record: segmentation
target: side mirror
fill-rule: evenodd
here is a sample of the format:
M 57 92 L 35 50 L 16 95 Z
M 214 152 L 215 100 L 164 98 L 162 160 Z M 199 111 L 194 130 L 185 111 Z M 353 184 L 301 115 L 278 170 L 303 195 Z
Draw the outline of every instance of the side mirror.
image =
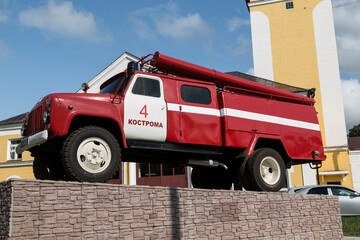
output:
M 136 71 L 142 71 L 142 66 L 138 61 L 137 63 L 133 61 L 132 61 L 128 63 L 127 68 L 127 72 L 128 76 L 132 76 L 135 72 Z
M 360 197 L 360 193 L 356 192 L 355 192 L 353 196 L 356 197 Z
M 89 88 L 90 88 L 87 83 L 83 83 L 81 87 L 82 88 L 80 89 L 86 93 Z
M 128 76 L 132 76 L 135 72 L 136 70 L 136 63 L 134 61 L 130 61 L 132 62 L 129 62 L 127 66 L 127 70 Z

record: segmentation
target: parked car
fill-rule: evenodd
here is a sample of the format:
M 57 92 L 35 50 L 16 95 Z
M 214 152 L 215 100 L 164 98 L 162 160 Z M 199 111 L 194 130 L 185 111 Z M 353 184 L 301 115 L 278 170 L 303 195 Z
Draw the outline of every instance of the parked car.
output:
M 336 185 L 315 185 L 313 186 L 308 186 L 291 188 L 288 192 L 291 193 L 308 194 L 312 194 L 331 195 L 338 196 L 339 200 L 340 208 L 341 212 L 341 216 L 353 216 L 360 215 L 360 193 L 350 188 L 344 186 Z

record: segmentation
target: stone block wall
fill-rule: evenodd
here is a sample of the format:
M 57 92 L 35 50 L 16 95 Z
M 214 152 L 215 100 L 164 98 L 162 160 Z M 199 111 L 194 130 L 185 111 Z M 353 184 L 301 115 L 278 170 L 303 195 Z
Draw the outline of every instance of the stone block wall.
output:
M 0 183 L 0 239 L 4 238 L 9 235 L 10 231 L 10 217 L 12 202 L 12 191 L 11 182 L 4 182 Z
M 0 239 L 138 239 L 271 239 L 343 239 L 342 226 L 338 201 L 336 197 L 329 196 L 258 192 L 170 188 L 162 187 L 133 186 L 83 183 L 29 180 L 11 180 L 0 183 L 0 227 Z

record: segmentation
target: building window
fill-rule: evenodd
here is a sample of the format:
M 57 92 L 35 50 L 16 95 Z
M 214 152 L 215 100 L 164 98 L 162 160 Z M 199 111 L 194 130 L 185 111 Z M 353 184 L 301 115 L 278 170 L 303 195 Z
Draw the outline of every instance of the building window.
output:
M 140 162 L 138 171 L 139 178 L 146 177 L 153 177 L 168 176 L 181 175 L 185 175 L 185 167 L 181 165 L 174 167 L 164 164 L 153 164 L 145 163 L 141 163 Z
M 22 158 L 22 154 L 17 154 L 16 151 L 16 146 L 20 143 L 21 139 L 9 139 L 8 142 L 8 160 L 10 161 L 17 160 L 21 160 Z
M 328 185 L 341 185 L 341 182 L 339 181 L 336 181 L 332 182 L 327 182 Z
M 293 9 L 294 7 L 293 2 L 286 2 L 286 9 Z

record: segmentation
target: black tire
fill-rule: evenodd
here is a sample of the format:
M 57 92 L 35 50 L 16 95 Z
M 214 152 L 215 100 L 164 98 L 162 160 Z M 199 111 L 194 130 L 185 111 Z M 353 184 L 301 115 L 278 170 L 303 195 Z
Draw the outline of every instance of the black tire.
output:
M 249 178 L 246 173 L 246 166 L 248 159 L 248 157 L 244 157 L 244 158 L 240 160 L 236 160 L 239 161 L 233 166 L 234 168 L 234 176 L 235 174 L 234 183 L 234 190 L 243 190 L 243 188 L 247 190 L 250 190 L 252 185 L 251 184 L 249 181 Z
M 281 156 L 278 152 L 273 149 L 269 148 L 263 148 L 257 150 L 251 155 L 246 164 L 246 168 L 243 176 L 244 180 L 248 186 L 244 187 L 248 190 L 263 191 L 269 191 L 273 192 L 278 191 L 281 189 L 285 182 L 285 164 Z
M 228 174 L 227 170 L 221 167 L 209 167 L 197 166 L 193 168 L 193 169 L 191 177 L 192 183 L 194 188 L 213 189 L 223 189 L 228 190 L 231 188 L 232 182 L 230 176 L 230 174 Z
M 109 180 L 117 173 L 121 159 L 120 147 L 115 137 L 108 131 L 100 127 L 94 126 L 88 126 L 77 129 L 68 136 L 63 145 L 62 160 L 64 168 L 69 177 L 76 181 L 87 182 L 105 182 Z
M 249 157 L 245 157 L 241 163 L 239 167 L 239 171 L 240 181 L 237 185 L 242 185 L 240 186 L 246 190 L 253 190 L 257 189 L 253 186 L 253 182 L 250 181 L 249 173 L 248 169 L 247 171 L 248 165 Z M 236 190 L 240 190 L 238 186 L 236 186 Z
M 59 157 L 55 157 L 50 155 L 51 154 L 42 153 L 44 154 L 39 154 L 34 156 L 33 165 L 33 172 L 36 179 L 45 180 L 65 180 L 66 176 L 65 177 L 65 172 L 62 165 Z

